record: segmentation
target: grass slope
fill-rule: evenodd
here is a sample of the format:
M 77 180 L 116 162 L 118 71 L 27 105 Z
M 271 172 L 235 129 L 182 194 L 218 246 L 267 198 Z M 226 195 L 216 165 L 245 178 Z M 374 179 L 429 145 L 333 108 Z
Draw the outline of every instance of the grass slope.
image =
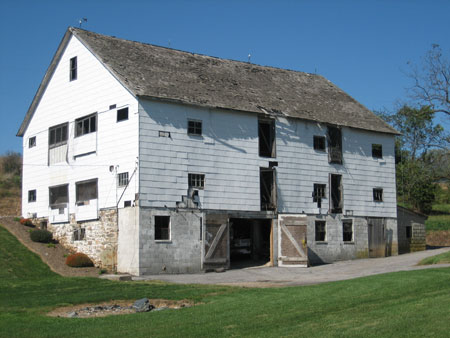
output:
M 301 287 L 262 289 L 251 289 L 213 286 L 179 285 L 162 283 L 128 282 L 115 282 L 91 278 L 64 278 L 53 273 L 33 254 L 28 251 L 5 230 L 0 227 L 0 269 L 0 337 L 135 337 L 244 336 L 265 337 L 296 336 L 320 337 L 327 336 L 423 336 L 446 337 L 450 331 L 450 269 L 436 269 L 388 274 L 348 281 Z M 83 319 L 54 318 L 46 317 L 44 313 L 57 306 L 115 299 L 134 299 L 142 297 L 176 299 L 191 299 L 203 304 L 190 308 L 101 318 Z
M 426 258 L 422 260 L 419 264 L 420 265 L 442 264 L 450 264 L 450 251 L 441 254 Z
M 432 231 L 441 231 L 450 230 L 450 204 L 435 204 L 431 213 L 425 223 L 427 232 Z

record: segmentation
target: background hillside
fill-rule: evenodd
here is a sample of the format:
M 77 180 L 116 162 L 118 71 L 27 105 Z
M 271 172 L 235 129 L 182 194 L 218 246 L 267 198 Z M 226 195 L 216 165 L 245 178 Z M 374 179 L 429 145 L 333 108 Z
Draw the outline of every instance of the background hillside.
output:
M 13 152 L 7 152 L 6 154 L 0 157 L 0 216 L 17 216 L 21 214 L 21 182 L 22 160 L 21 154 Z

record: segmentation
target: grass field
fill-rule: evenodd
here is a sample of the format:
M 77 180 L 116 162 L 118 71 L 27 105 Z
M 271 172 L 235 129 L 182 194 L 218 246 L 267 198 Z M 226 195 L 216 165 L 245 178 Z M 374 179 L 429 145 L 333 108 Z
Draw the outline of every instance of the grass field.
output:
M 426 231 L 431 231 L 450 230 L 450 204 L 435 204 L 431 213 L 426 221 Z
M 426 258 L 422 260 L 419 264 L 420 265 L 440 264 L 450 264 L 450 251 L 441 254 Z
M 0 229 L 0 337 L 195 337 L 234 336 L 272 337 L 289 336 L 322 337 L 330 336 L 403 337 L 423 336 L 446 337 L 450 331 L 450 268 L 388 274 L 348 281 L 301 287 L 258 289 L 212 286 L 180 285 L 152 282 L 116 282 L 91 278 L 64 278 L 53 273 L 37 256 L 30 252 L 2 227 Z M 58 306 L 123 299 L 136 299 L 142 297 L 176 299 L 190 299 L 202 304 L 189 308 L 99 318 L 77 319 L 46 317 L 45 313 Z

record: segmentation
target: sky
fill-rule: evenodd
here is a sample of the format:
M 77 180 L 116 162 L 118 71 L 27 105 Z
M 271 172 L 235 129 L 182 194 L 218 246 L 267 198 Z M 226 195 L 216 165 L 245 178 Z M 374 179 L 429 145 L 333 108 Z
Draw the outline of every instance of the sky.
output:
M 10 151 L 22 152 L 22 139 L 16 134 L 62 38 L 69 25 L 79 27 L 80 18 L 86 18 L 82 28 L 103 34 L 228 59 L 247 61 L 250 53 L 252 63 L 320 74 L 338 86 L 371 110 L 394 110 L 396 102 L 407 102 L 406 88 L 412 85 L 406 74 L 410 63 L 420 65 L 421 60 L 432 44 L 439 44 L 448 58 L 450 58 L 450 0 L 349 0 L 247 1 L 243 0 L 209 1 L 79 0 L 75 1 L 63 0 L 0 0 L 0 116 L 0 155 Z M 443 117 L 438 120 L 448 132 L 450 120 Z

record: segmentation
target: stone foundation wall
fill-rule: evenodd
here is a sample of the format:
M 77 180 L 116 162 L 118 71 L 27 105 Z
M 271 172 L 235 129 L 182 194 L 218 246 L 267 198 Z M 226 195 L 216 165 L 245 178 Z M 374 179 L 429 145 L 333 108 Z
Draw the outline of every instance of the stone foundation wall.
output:
M 70 223 L 58 223 L 54 224 L 48 223 L 47 227 L 53 234 L 54 239 L 57 239 L 60 243 L 73 252 L 81 252 L 89 256 L 97 267 L 104 268 L 115 272 L 117 264 L 117 250 L 118 236 L 117 213 L 116 209 L 104 209 L 99 211 L 99 219 L 95 220 L 76 222 L 74 214 L 70 214 Z M 80 229 L 84 229 L 84 238 L 79 240 L 73 237 L 76 230 L 83 231 Z
M 399 249 L 399 253 L 406 253 L 418 251 L 422 251 L 426 249 L 426 235 L 425 224 L 426 216 L 416 213 L 410 210 L 404 208 L 398 207 L 398 227 Z M 411 231 L 411 236 L 409 239 L 407 236 L 407 228 L 410 227 Z

